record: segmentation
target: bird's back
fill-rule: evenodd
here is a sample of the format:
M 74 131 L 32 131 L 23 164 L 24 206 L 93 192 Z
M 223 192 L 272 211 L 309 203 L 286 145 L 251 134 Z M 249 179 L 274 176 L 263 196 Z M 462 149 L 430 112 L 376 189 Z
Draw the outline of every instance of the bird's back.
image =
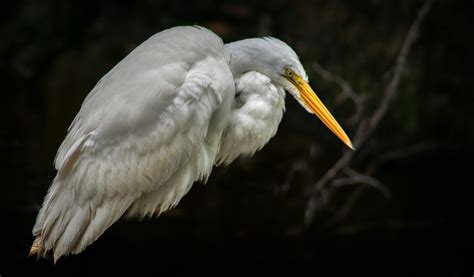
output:
M 157 118 L 169 103 L 169 99 L 176 96 L 176 88 L 184 83 L 187 74 L 191 67 L 211 56 L 215 60 L 225 60 L 222 40 L 209 30 L 198 27 L 187 27 L 183 26 L 168 29 L 154 35 L 137 47 L 105 75 L 101 79 L 85 99 L 79 112 L 69 128 L 69 133 L 58 152 L 55 164 L 57 169 L 64 160 L 68 151 L 79 138 L 86 133 L 93 131 L 116 137 L 122 135 L 117 131 L 124 131 L 126 136 L 131 132 L 130 128 L 137 132 L 147 131 L 149 123 L 153 124 Z
M 234 95 L 234 82 L 225 57 L 221 39 L 208 30 L 197 27 L 176 27 L 157 34 L 139 46 L 103 77 L 86 98 L 57 154 L 55 165 L 58 172 L 49 190 L 37 218 L 33 233 L 36 237 L 31 252 L 41 254 L 52 249 L 56 259 L 65 254 L 78 253 L 95 240 L 112 224 L 128 210 L 131 215 L 143 215 L 161 212 L 175 205 L 187 192 L 194 181 L 205 177 L 209 174 L 217 154 L 219 142 Z

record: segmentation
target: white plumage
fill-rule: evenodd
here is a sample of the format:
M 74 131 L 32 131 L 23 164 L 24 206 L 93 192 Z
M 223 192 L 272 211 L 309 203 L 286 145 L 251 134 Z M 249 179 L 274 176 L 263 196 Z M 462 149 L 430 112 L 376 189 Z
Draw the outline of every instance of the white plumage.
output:
M 252 155 L 258 150 L 262 148 L 276 133 L 278 125 L 282 118 L 284 110 L 284 101 L 285 91 L 280 87 L 275 86 L 269 77 L 255 71 L 250 71 L 236 78 L 236 90 L 238 94 L 234 101 L 232 112 L 228 120 L 227 127 L 222 138 L 221 147 L 218 157 L 218 163 L 228 164 L 234 160 L 240 155 Z
M 135 49 L 102 78 L 85 99 L 65 138 L 58 151 L 55 161 L 57 172 L 39 213 L 33 231 L 35 239 L 30 253 L 44 255 L 48 250 L 53 250 L 55 261 L 63 255 L 80 252 L 94 241 L 112 224 L 125 214 L 134 217 L 157 215 L 175 206 L 189 190 L 194 182 L 200 180 L 205 182 L 215 164 L 228 164 L 242 154 L 251 155 L 264 146 L 275 133 L 283 115 L 285 90 L 291 93 L 309 112 L 314 112 L 299 86 L 307 80 L 306 74 L 293 50 L 284 43 L 272 38 L 243 40 L 224 46 L 221 39 L 210 31 L 200 27 L 175 27 L 156 34 Z M 289 70 L 300 79 L 289 76 Z

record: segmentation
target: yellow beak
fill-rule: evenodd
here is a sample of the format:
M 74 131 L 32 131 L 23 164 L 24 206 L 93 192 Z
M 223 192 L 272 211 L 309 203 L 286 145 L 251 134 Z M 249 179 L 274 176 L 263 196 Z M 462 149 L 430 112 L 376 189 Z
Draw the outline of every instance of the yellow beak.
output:
M 354 151 L 354 148 L 351 141 L 348 137 L 345 132 L 327 109 L 316 94 L 312 89 L 307 82 L 305 82 L 302 78 L 295 74 L 293 74 L 292 78 L 287 78 L 298 90 L 304 103 L 325 125 L 343 142 Z

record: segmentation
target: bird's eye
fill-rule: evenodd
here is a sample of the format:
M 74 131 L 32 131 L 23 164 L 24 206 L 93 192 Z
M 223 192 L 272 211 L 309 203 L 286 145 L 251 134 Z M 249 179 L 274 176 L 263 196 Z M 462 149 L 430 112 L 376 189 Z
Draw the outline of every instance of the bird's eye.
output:
M 289 77 L 293 77 L 294 74 L 292 70 L 291 69 L 287 69 L 286 71 L 286 75 Z

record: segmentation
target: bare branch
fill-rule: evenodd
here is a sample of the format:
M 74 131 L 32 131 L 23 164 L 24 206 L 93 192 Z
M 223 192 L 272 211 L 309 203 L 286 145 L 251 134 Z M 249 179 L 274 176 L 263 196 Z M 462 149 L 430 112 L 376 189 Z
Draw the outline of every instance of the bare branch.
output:
M 380 155 L 377 160 L 373 161 L 368 167 L 367 172 L 368 175 L 372 174 L 378 166 L 387 162 L 394 160 L 399 159 L 416 154 L 422 152 L 434 149 L 439 145 L 433 142 L 425 142 L 393 150 L 386 153 Z
M 359 148 L 364 142 L 368 140 L 380 123 L 382 118 L 386 113 L 390 105 L 397 95 L 399 83 L 405 66 L 407 57 L 413 44 L 416 40 L 421 24 L 430 10 L 433 0 L 427 0 L 419 11 L 417 16 L 407 33 L 399 54 L 396 60 L 395 66 L 392 77 L 385 88 L 378 108 L 366 119 L 361 119 L 358 128 L 353 140 L 355 148 Z M 308 226 L 312 223 L 316 209 L 318 208 L 321 202 L 321 193 L 330 182 L 336 178 L 340 171 L 347 167 L 357 152 L 346 151 L 339 160 L 335 162 L 333 166 L 315 183 L 311 190 L 311 195 L 308 201 L 305 212 L 305 225 Z M 349 94 L 353 91 L 350 85 L 341 78 L 334 75 L 323 69 L 319 64 L 315 63 L 314 69 L 324 78 L 338 83 L 341 88 Z M 358 98 L 350 98 L 358 105 Z M 369 180 L 373 185 L 373 180 Z
M 346 167 L 352 159 L 356 152 L 351 150 L 346 150 L 343 155 L 323 176 L 315 185 L 309 193 L 313 193 L 320 190 L 331 180 L 335 178 L 339 171 Z M 359 133 L 365 128 L 366 124 L 364 122 L 359 125 L 358 131 L 356 133 L 355 138 L 360 137 Z M 357 148 L 361 141 L 355 139 L 353 143 L 355 148 Z
M 332 186 L 337 187 L 348 185 L 365 184 L 370 186 L 381 192 L 387 199 L 391 197 L 391 193 L 389 188 L 380 181 L 375 178 L 355 171 L 355 170 L 348 168 L 347 167 L 344 171 L 349 177 L 335 179 L 332 183 Z
M 312 63 L 312 67 L 315 72 L 319 74 L 322 78 L 328 81 L 333 82 L 340 86 L 342 93 L 345 97 L 340 99 L 340 101 L 344 100 L 344 98 L 350 98 L 357 106 L 357 104 L 360 100 L 358 95 L 352 88 L 348 82 L 338 75 L 334 74 L 330 72 L 324 68 L 317 62 L 316 61 Z
M 309 165 L 307 160 L 306 159 L 302 159 L 297 161 L 293 163 L 290 169 L 286 175 L 284 183 L 279 187 L 277 188 L 279 193 L 280 192 L 286 193 L 290 190 L 293 179 L 298 172 L 304 172 L 308 169 Z
M 352 169 L 346 168 L 343 172 L 351 177 L 341 178 L 335 179 L 331 184 L 331 188 L 336 188 L 341 186 L 350 185 L 360 184 L 345 202 L 342 208 L 338 209 L 337 213 L 330 219 L 325 223 L 325 226 L 328 227 L 333 225 L 339 222 L 348 216 L 353 209 L 362 193 L 366 187 L 368 185 L 378 190 L 383 194 L 385 198 L 391 198 L 391 193 L 388 187 L 378 180 L 373 177 L 363 174 L 359 173 Z
M 369 121 L 369 126 L 368 126 L 370 133 L 378 126 L 382 118 L 386 113 L 391 103 L 394 99 L 397 94 L 397 91 L 401 76 L 403 72 L 407 57 L 410 51 L 413 44 L 416 40 L 420 27 L 421 23 L 422 23 L 431 7 L 433 0 L 427 0 L 422 7 L 418 13 L 417 17 L 412 25 L 409 30 L 403 44 L 399 55 L 397 58 L 395 67 L 394 72 L 392 78 L 385 89 L 384 93 L 379 106 L 377 110 L 373 113 Z
M 328 81 L 333 82 L 340 86 L 341 92 L 337 98 L 336 96 L 336 102 L 341 102 L 347 99 L 351 99 L 355 107 L 355 112 L 353 116 L 349 119 L 348 124 L 353 125 L 357 123 L 361 118 L 363 114 L 364 106 L 364 98 L 356 93 L 348 82 L 340 76 L 333 73 L 322 67 L 317 61 L 312 63 L 312 67 L 315 71 L 317 73 L 324 79 Z
M 347 217 L 353 209 L 356 204 L 358 199 L 362 196 L 362 193 L 366 187 L 367 186 L 360 186 L 356 188 L 356 189 L 350 196 L 350 198 L 344 203 L 343 207 L 339 209 L 334 217 L 329 220 L 327 224 L 327 226 L 329 226 L 333 225 L 338 222 Z

